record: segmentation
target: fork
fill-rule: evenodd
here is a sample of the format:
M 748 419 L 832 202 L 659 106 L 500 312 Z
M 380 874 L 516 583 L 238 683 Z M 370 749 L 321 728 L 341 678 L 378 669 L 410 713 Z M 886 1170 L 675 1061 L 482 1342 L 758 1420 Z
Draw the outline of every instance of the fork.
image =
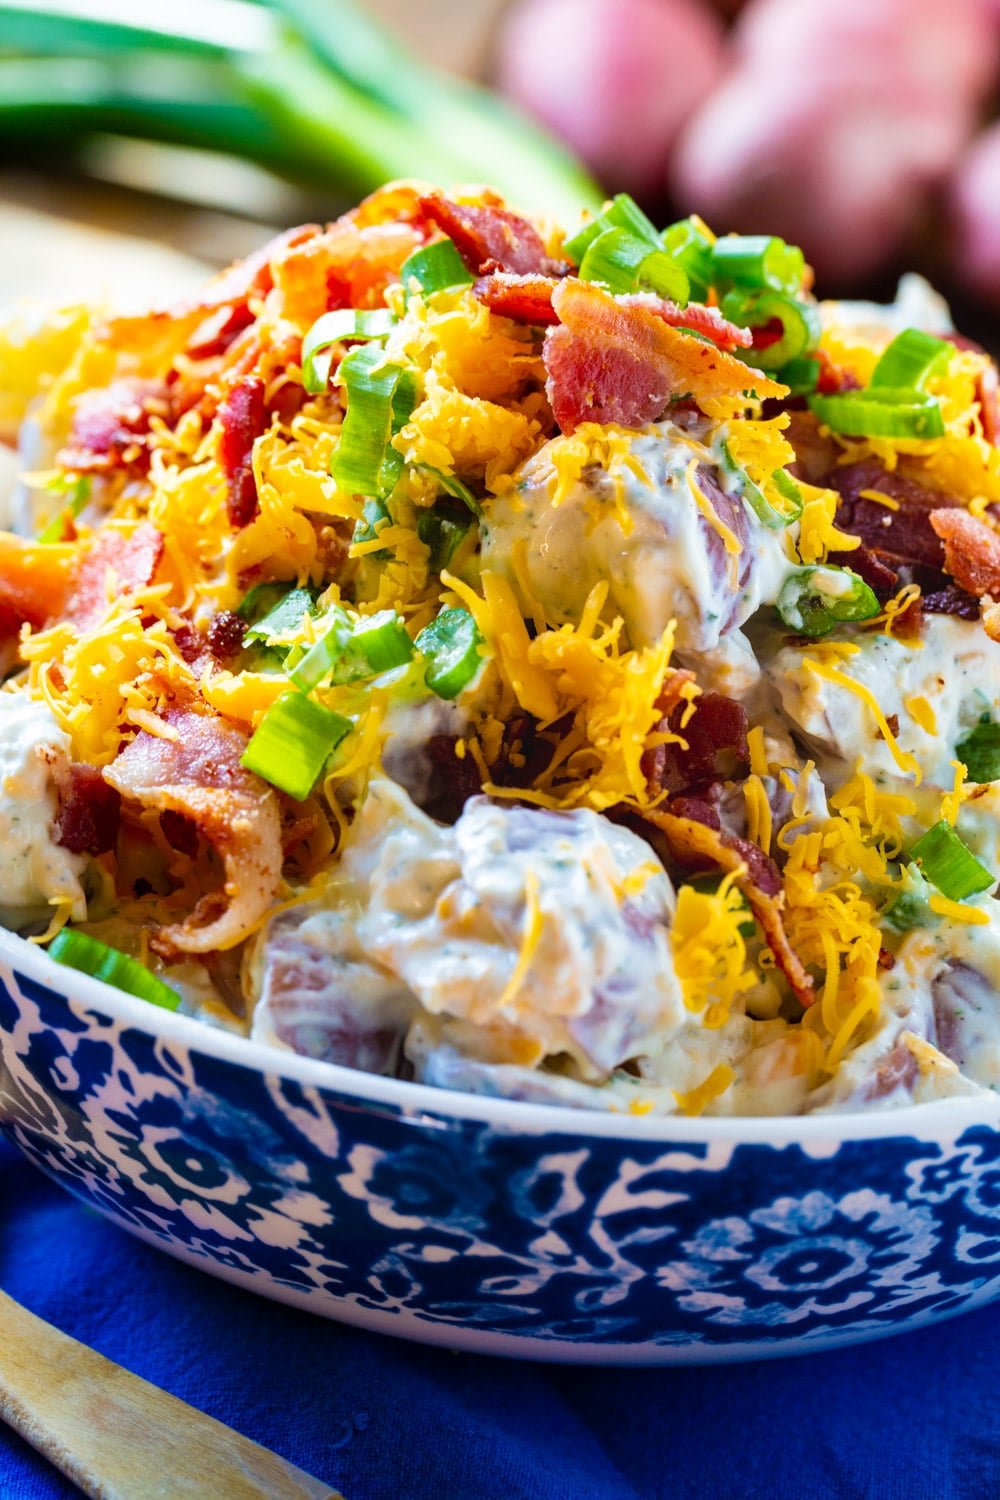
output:
M 210 1494 L 214 1500 L 344 1500 L 338 1493 L 279 1456 L 138 1377 L 52 1327 L 0 1291 L 0 1417 L 93 1500 L 203 1500 Z

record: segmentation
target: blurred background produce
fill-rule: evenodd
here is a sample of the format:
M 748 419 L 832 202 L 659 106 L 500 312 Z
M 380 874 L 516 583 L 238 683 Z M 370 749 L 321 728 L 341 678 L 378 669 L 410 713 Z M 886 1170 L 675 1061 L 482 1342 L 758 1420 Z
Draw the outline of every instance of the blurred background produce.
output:
M 660 223 L 697 210 L 718 230 L 771 231 L 803 246 L 824 292 L 883 296 L 903 266 L 920 268 L 956 299 L 966 328 L 995 327 L 1000 301 L 1000 0 L 545 0 L 370 0 L 353 8 L 334 0 L 0 0 L 0 253 L 19 287 L 51 274 L 37 255 L 47 213 L 134 232 L 217 263 L 250 249 L 268 227 L 307 217 L 329 217 L 387 175 L 417 175 L 444 181 L 490 180 L 522 206 L 568 220 L 612 190 L 630 190 Z

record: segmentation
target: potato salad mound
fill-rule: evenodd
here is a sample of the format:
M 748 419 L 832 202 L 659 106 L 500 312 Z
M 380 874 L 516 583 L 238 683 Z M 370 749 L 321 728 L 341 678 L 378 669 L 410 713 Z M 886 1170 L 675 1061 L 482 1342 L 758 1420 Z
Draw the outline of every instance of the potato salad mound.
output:
M 333 223 L 293 229 L 208 282 L 200 296 L 137 316 L 80 307 L 0 327 L 0 412 L 16 416 L 24 470 L 0 544 L 0 919 L 52 957 L 140 998 L 326 1063 L 457 1091 L 634 1114 L 774 1115 L 893 1107 L 1000 1088 L 1000 463 L 996 368 L 916 277 L 890 306 L 817 302 L 801 251 L 773 236 L 716 235 L 696 216 L 660 229 L 624 194 L 573 226 L 530 221 L 488 189 L 454 191 L 394 182 Z

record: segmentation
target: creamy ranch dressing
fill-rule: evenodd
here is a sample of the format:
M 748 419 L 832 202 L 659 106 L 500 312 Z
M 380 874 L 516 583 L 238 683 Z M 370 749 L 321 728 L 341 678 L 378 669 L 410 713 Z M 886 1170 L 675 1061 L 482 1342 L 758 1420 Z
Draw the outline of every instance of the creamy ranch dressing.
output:
M 22 924 L 55 902 L 69 900 L 72 920 L 80 921 L 86 917 L 86 902 L 80 878 L 88 860 L 83 856 L 71 853 L 55 843 L 53 824 L 58 810 L 54 778 L 56 768 L 68 764 L 70 741 L 46 705 L 32 701 L 22 694 L 0 693 L 0 905 L 16 926 L 19 912 Z
M 712 467 L 717 484 L 728 494 L 738 494 L 738 479 L 724 470 L 718 453 L 707 460 L 700 440 L 666 421 L 628 439 L 629 459 L 615 480 L 602 469 L 588 470 L 558 505 L 551 500 L 556 478 L 549 443 L 521 467 L 514 490 L 486 503 L 483 530 L 482 564 L 506 575 L 530 616 L 524 582 L 554 624 L 577 621 L 593 584 L 605 579 L 610 587 L 606 615 L 621 615 L 630 644 L 638 648 L 656 643 L 672 619 L 677 621 L 676 645 L 681 655 L 715 649 L 724 633 L 745 622 L 764 603 L 774 601 L 790 568 L 783 533 L 764 529 L 744 503 L 748 536 L 741 555 L 726 554 L 720 565 L 718 541 L 702 514 L 687 475 L 693 458 L 700 457 Z M 737 582 L 741 571 L 749 571 L 742 585 Z

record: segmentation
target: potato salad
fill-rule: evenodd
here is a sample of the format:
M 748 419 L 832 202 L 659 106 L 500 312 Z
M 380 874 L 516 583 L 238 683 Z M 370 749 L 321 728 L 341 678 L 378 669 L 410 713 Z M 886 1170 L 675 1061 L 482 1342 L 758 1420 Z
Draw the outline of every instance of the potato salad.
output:
M 184 302 L 126 316 L 105 308 L 70 308 L 0 324 L 0 408 L 22 459 L 9 530 L 0 534 L 0 919 L 52 958 L 140 998 L 325 1063 L 469 1093 L 639 1115 L 768 1115 L 878 1109 L 1000 1088 L 1000 460 L 996 367 L 917 277 L 887 306 L 817 301 L 801 251 L 773 236 L 716 235 L 696 216 L 660 229 L 624 194 L 572 226 L 528 220 L 491 191 L 393 182 L 333 223 L 291 229 Z

